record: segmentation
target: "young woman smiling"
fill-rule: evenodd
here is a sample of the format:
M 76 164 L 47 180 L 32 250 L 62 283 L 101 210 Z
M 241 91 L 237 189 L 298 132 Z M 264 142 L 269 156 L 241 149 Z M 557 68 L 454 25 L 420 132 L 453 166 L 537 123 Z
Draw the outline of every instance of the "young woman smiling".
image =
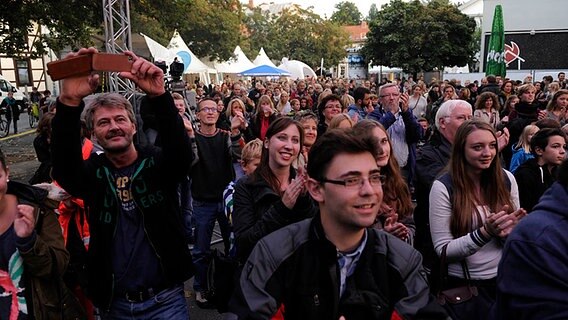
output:
M 234 206 L 233 217 L 233 223 L 236 242 L 236 251 L 237 257 L 241 262 L 245 262 L 255 245 L 261 238 L 282 227 L 315 215 L 315 207 L 305 189 L 306 177 L 302 167 L 298 172 L 292 166 L 303 147 L 304 135 L 304 129 L 300 123 L 287 117 L 282 117 L 275 120 L 266 131 L 260 163 L 254 173 L 239 180 L 236 184 L 233 199 Z
M 448 280 L 444 289 L 456 288 L 469 284 L 477 287 L 479 295 L 472 299 L 481 299 L 480 303 L 475 302 L 475 310 L 461 311 L 456 319 L 484 319 L 488 317 L 489 309 L 495 298 L 497 272 L 504 242 L 507 236 L 526 213 L 524 209 L 519 209 L 519 193 L 517 184 L 512 174 L 502 169 L 497 146 L 497 138 L 494 128 L 484 121 L 476 119 L 464 122 L 457 131 L 447 172 L 434 181 L 430 194 L 430 227 L 433 243 L 439 257 L 445 252 L 448 263 Z M 453 311 L 472 305 L 467 302 L 452 306 Z

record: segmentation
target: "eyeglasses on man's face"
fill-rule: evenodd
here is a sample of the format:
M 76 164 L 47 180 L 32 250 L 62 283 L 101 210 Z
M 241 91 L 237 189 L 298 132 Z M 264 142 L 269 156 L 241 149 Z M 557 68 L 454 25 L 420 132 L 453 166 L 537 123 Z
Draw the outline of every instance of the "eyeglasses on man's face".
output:
M 382 98 L 398 98 L 400 95 L 400 93 L 392 93 L 390 94 L 383 94 L 378 97 Z
M 204 107 L 199 110 L 200 112 L 211 113 L 215 113 L 217 112 L 217 108 L 215 107 Z
M 329 183 L 338 185 L 342 185 L 347 188 L 359 188 L 363 186 L 365 181 L 368 181 L 372 186 L 376 187 L 381 186 L 386 180 L 386 176 L 379 173 L 375 173 L 370 175 L 366 178 L 362 176 L 353 176 L 338 180 L 335 180 L 324 178 L 319 181 L 322 183 Z

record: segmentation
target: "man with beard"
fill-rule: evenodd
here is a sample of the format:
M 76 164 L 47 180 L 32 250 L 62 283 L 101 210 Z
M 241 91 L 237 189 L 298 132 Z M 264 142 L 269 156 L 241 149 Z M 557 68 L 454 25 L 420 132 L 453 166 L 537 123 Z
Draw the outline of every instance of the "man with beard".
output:
M 129 52 L 125 52 L 132 60 L 131 72 L 120 72 L 121 77 L 132 81 L 147 94 L 148 102 L 156 115 L 157 128 L 162 140 L 161 148 L 134 146 L 133 139 L 137 126 L 132 106 L 122 95 L 111 93 L 97 95 L 87 107 L 82 99 L 94 92 L 99 83 L 99 74 L 73 76 L 62 80 L 61 94 L 57 100 L 57 112 L 52 124 L 52 140 L 53 176 L 69 194 L 84 199 L 91 232 L 87 269 L 88 287 L 86 291 L 95 305 L 101 310 L 103 319 L 187 319 L 189 316 L 182 283 L 192 276 L 193 266 L 190 253 L 185 242 L 177 186 L 187 176 L 193 156 L 187 133 L 170 94 L 164 90 L 164 73 L 157 66 Z M 93 154 L 83 162 L 81 148 L 81 115 L 82 111 L 87 129 L 94 135 L 104 152 L 100 154 Z M 66 59 L 98 53 L 94 48 L 84 49 L 68 54 Z

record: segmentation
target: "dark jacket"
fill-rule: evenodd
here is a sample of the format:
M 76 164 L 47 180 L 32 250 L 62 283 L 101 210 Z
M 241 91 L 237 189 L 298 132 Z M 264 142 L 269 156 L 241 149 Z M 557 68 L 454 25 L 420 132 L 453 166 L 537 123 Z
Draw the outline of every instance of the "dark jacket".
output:
M 549 187 L 553 184 L 556 179 L 555 170 L 551 173 L 546 166 L 541 167 L 537 163 L 537 159 L 533 158 L 526 161 L 515 171 L 514 175 L 518 185 L 520 204 L 527 212 L 531 212 L 534 206 L 538 203 L 539 199 Z
M 497 295 L 493 319 L 568 319 L 568 307 L 566 298 L 568 294 L 568 283 L 565 278 L 568 273 L 568 239 L 566 231 L 568 227 L 568 191 L 565 186 L 555 182 L 545 193 L 532 213 L 526 217 L 519 223 L 508 237 L 504 247 L 497 280 Z
M 231 301 L 229 310 L 241 319 L 269 319 L 283 303 L 285 310 L 284 319 L 338 319 L 341 315 L 348 319 L 390 319 L 394 310 L 404 319 L 447 319 L 445 313 L 429 293 L 428 287 L 422 267 L 420 254 L 402 241 L 382 231 L 368 228 L 366 244 L 357 263 L 354 273 L 346 279 L 346 284 L 343 296 L 339 297 L 340 284 L 337 249 L 326 237 L 319 216 L 296 223 L 279 230 L 262 239 L 254 249 L 245 265 L 236 291 Z
M 35 231 L 32 235 L 33 246 L 27 250 L 19 249 L 23 262 L 25 276 L 30 286 L 27 290 L 31 293 L 33 315 L 36 320 L 71 319 L 85 319 L 84 312 L 75 298 L 65 286 L 62 279 L 69 260 L 69 255 L 66 249 L 58 220 L 54 211 L 56 203 L 47 199 L 47 191 L 31 186 L 12 181 L 8 183 L 7 193 L 15 195 L 21 204 L 27 204 L 35 207 L 36 221 Z
M 7 120 L 16 119 L 14 120 L 19 120 L 20 110 L 18 104 L 18 102 L 13 98 L 5 97 L 0 104 L 0 108 L 7 110 L 5 115 L 7 119 Z
M 190 278 L 193 273 L 193 266 L 189 251 L 185 243 L 177 190 L 178 183 L 186 178 L 193 157 L 191 147 L 182 120 L 178 115 L 171 96 L 167 93 L 148 100 L 155 111 L 159 133 L 163 137 L 161 149 L 150 147 L 138 150 L 138 158 L 135 163 L 137 167 L 132 177 L 131 184 L 132 196 L 143 217 L 144 228 L 149 240 L 159 259 L 168 286 L 178 284 Z M 89 294 L 95 305 L 101 308 L 108 308 L 113 298 L 115 281 L 112 266 L 112 258 L 113 239 L 118 216 L 121 211 L 113 176 L 114 167 L 104 154 L 94 154 L 86 161 L 82 160 L 80 133 L 80 115 L 83 107 L 67 107 L 58 100 L 57 113 L 53 120 L 52 144 L 53 176 L 67 192 L 76 197 L 84 199 L 90 227 L 91 237 L 88 255 Z
M 260 138 L 261 128 L 261 119 L 258 115 L 254 115 L 251 120 L 247 129 L 248 131 L 249 129 L 252 133 L 253 139 L 247 140 L 247 142 L 254 139 L 255 138 Z M 271 114 L 268 119 L 269 125 L 273 123 L 273 122 L 280 116 L 275 113 Z M 250 133 L 245 134 L 250 137 Z
M 417 154 L 415 184 L 415 192 L 417 203 L 414 213 L 414 219 L 416 226 L 415 246 L 423 255 L 425 266 L 430 267 L 433 260 L 437 259 L 432 243 L 429 224 L 429 195 L 433 183 L 440 174 L 449 161 L 452 147 L 450 142 L 437 130 L 436 130 L 429 141 L 419 150 Z
M 245 176 L 236 183 L 235 190 L 233 197 L 234 208 L 233 213 L 233 223 L 236 241 L 237 257 L 242 262 L 246 261 L 250 253 L 259 240 L 270 233 L 292 223 L 311 217 L 316 213 L 316 207 L 308 193 L 300 195 L 295 205 L 292 210 L 288 209 L 282 202 L 282 197 L 273 190 L 264 179 L 255 181 L 252 176 Z M 291 178 L 295 178 L 295 170 L 291 167 Z
M 499 85 L 496 83 L 488 83 L 488 84 L 480 88 L 480 93 L 487 92 L 491 92 L 498 96 L 501 94 L 501 90 Z

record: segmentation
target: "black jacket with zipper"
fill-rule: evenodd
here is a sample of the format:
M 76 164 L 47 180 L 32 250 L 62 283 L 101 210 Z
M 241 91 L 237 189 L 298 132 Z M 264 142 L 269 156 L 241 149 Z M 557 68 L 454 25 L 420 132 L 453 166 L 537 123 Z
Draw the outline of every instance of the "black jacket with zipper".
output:
M 130 188 L 135 203 L 142 215 L 145 232 L 160 262 L 168 287 L 179 284 L 192 277 L 193 267 L 191 256 L 184 239 L 177 189 L 177 184 L 187 176 L 193 155 L 187 134 L 169 93 L 148 100 L 155 110 L 158 130 L 163 138 L 161 148 L 151 147 L 142 149 L 137 147 L 138 157 Z M 53 120 L 52 144 L 53 176 L 64 189 L 72 195 L 84 199 L 90 228 L 91 237 L 88 255 L 88 273 L 89 285 L 86 291 L 96 306 L 108 310 L 114 296 L 114 278 L 111 255 L 116 228 L 117 218 L 121 211 L 114 180 L 112 173 L 115 169 L 113 165 L 104 154 L 94 154 L 84 162 L 81 153 L 80 116 L 84 103 L 79 107 L 67 107 L 58 100 L 57 113 Z

